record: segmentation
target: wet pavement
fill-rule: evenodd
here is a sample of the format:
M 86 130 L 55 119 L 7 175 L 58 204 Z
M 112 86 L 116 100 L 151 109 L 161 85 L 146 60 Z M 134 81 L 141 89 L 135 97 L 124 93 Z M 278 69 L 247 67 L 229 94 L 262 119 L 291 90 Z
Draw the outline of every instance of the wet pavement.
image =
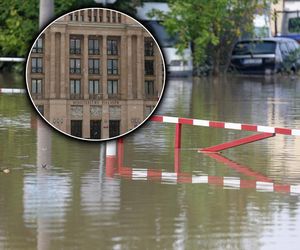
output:
M 105 159 L 105 143 L 90 143 L 77 141 L 60 134 L 36 119 L 35 112 L 25 95 L 0 95 L 0 169 L 9 168 L 10 174 L 0 173 L 0 249 L 284 249 L 297 249 L 300 242 L 298 235 L 300 224 L 300 194 L 287 191 L 288 187 L 300 185 L 300 137 L 277 135 L 271 138 L 224 151 L 217 157 L 198 153 L 198 149 L 253 134 L 249 132 L 182 125 L 182 149 L 174 150 L 175 124 L 148 122 L 132 134 L 124 137 L 124 153 L 115 168 L 108 168 Z M 254 124 L 277 127 L 300 128 L 300 79 L 291 79 L 287 77 L 270 78 L 250 77 L 225 77 L 220 79 L 169 79 L 163 99 L 156 114 L 189 118 Z M 261 187 L 256 183 L 265 181 L 284 188 L 277 190 Z M 229 177 L 240 180 L 240 185 L 224 185 Z

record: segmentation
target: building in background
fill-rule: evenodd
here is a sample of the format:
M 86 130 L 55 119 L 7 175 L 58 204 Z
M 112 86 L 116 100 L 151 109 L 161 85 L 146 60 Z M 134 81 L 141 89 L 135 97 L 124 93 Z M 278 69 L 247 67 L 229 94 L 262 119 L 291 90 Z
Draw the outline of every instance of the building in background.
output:
M 42 115 L 55 127 L 60 130 L 77 137 L 94 139 L 111 138 L 127 132 L 142 123 L 146 117 L 150 114 L 156 105 L 163 89 L 164 77 L 164 67 L 161 52 L 150 34 L 134 19 L 115 11 L 100 8 L 79 10 L 64 16 L 53 23 L 39 36 L 32 49 L 27 65 L 27 85 L 34 103 Z

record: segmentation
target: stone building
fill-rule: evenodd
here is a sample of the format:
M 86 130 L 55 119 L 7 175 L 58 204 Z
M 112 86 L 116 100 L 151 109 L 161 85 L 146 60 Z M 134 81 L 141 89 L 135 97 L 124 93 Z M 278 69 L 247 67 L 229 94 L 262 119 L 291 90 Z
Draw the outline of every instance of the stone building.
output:
M 140 124 L 150 114 L 157 103 L 162 92 L 164 80 L 164 68 L 162 56 L 158 47 L 148 32 L 138 22 L 127 16 L 115 11 L 99 8 L 81 10 L 65 15 L 50 25 L 39 37 L 32 48 L 27 64 L 27 84 L 33 101 L 40 112 L 53 126 L 60 130 L 77 137 L 95 139 L 101 139 L 110 138 L 125 133 Z

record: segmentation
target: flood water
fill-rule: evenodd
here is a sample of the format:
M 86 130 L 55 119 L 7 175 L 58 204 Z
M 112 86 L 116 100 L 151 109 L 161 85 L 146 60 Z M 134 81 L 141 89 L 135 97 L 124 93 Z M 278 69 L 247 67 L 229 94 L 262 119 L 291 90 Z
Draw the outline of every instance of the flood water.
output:
M 149 122 L 124 139 L 124 155 L 119 155 L 118 164 L 113 170 L 105 160 L 105 143 L 88 143 L 69 138 L 49 128 L 37 119 L 26 95 L 2 95 L 0 101 L 0 169 L 9 168 L 10 174 L 0 173 L 0 249 L 229 249 L 299 249 L 300 209 L 300 195 L 286 190 L 270 190 L 251 185 L 238 188 L 233 185 L 224 185 L 217 180 L 223 177 L 233 177 L 249 182 L 265 181 L 286 187 L 300 185 L 300 137 L 280 135 L 250 144 L 227 150 L 217 156 L 198 153 L 198 149 L 253 134 L 249 132 L 183 125 L 181 150 L 174 150 L 175 124 Z M 287 77 L 265 79 L 257 77 L 226 77 L 219 79 L 169 79 L 163 99 L 156 114 L 172 116 L 300 129 L 300 79 L 291 80 Z M 164 178 L 146 178 L 146 171 L 154 173 L 164 172 Z M 201 180 L 191 183 L 191 175 Z M 180 182 L 176 177 L 175 172 L 182 177 Z M 209 181 L 203 181 L 206 175 Z

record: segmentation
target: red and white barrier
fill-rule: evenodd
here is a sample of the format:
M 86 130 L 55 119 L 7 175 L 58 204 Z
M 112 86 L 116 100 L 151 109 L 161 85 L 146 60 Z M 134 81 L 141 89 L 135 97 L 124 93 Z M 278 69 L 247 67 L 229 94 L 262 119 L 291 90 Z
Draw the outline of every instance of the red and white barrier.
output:
M 281 128 L 257 125 L 248 124 L 234 123 L 226 122 L 214 121 L 195 119 L 185 118 L 162 116 L 155 115 L 150 118 L 150 121 L 160 122 L 164 123 L 187 124 L 189 125 L 200 126 L 218 128 L 229 129 L 240 130 L 257 132 L 274 133 L 278 134 L 289 135 L 300 136 L 300 129 Z
M 167 184 L 187 183 L 196 184 L 209 184 L 221 186 L 225 188 L 232 188 L 236 189 L 251 188 L 256 189 L 256 191 L 269 192 L 281 192 L 295 194 L 300 194 L 300 185 L 289 185 L 277 184 L 273 182 L 260 181 L 254 180 L 244 180 L 237 177 L 216 176 L 200 175 L 195 175 L 187 173 L 183 173 L 167 172 L 161 170 L 151 169 L 134 168 L 122 167 L 119 171 L 119 175 L 123 177 L 129 178 L 133 180 L 137 180 L 156 181 Z
M 295 129 L 275 127 L 247 124 L 235 123 L 214 121 L 195 119 L 174 117 L 166 116 L 161 116 L 155 115 L 150 118 L 150 121 L 158 122 L 163 123 L 171 123 L 176 124 L 175 137 L 175 143 L 174 148 L 181 148 L 181 128 L 182 124 L 207 127 L 228 129 L 249 131 L 263 133 L 259 135 L 254 135 L 237 140 L 232 141 L 202 149 L 199 149 L 199 151 L 217 152 L 249 143 L 269 138 L 274 136 L 277 134 L 289 135 L 300 136 L 300 129 Z
M 22 94 L 26 93 L 26 90 L 25 89 L 9 88 L 0 88 L 0 93 L 11 94 Z

